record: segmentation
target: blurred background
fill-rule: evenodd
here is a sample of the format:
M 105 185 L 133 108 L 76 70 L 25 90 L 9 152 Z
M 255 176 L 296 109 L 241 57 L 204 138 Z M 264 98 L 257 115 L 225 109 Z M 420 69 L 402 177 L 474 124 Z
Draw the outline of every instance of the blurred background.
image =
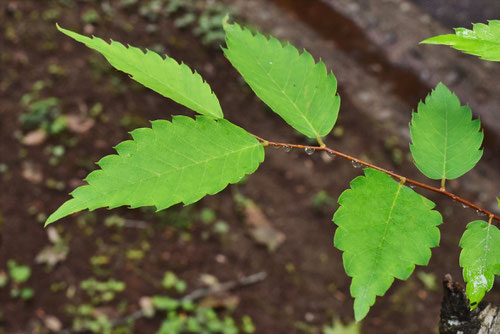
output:
M 139 0 L 80 1 L 76 0 L 0 1 L 0 333 L 400 333 L 436 333 L 442 296 L 441 279 L 448 273 L 461 282 L 458 243 L 467 223 L 480 218 L 474 211 L 435 194 L 419 191 L 434 201 L 444 218 L 440 248 L 435 249 L 428 267 L 418 267 L 408 281 L 398 281 L 376 303 L 362 324 L 354 324 L 348 278 L 343 269 L 341 253 L 333 247 L 334 224 L 330 221 L 339 195 L 362 170 L 348 162 L 317 153 L 310 156 L 299 150 L 288 152 L 268 147 L 266 159 L 257 172 L 240 183 L 188 207 L 176 206 L 156 214 L 150 209 L 83 212 L 43 229 L 43 222 L 95 166 L 94 162 L 113 152 L 112 147 L 129 137 L 129 130 L 150 125 L 148 120 L 169 119 L 172 114 L 194 115 L 191 111 L 150 91 L 110 67 L 103 57 L 57 32 L 55 23 L 84 34 L 111 39 L 171 56 L 197 70 L 212 86 L 229 120 L 268 140 L 296 143 L 308 143 L 258 100 L 219 50 L 224 38 L 220 20 L 228 13 L 239 22 L 308 50 L 317 59 L 321 58 L 337 77 L 342 103 L 338 124 L 326 140 L 328 146 L 427 183 L 412 163 L 408 147 L 410 113 L 438 82 L 444 82 L 481 118 L 485 133 L 485 154 L 477 167 L 460 179 L 449 182 L 448 189 L 498 214 L 500 151 L 500 66 L 441 46 L 418 45 L 421 40 L 459 27 L 500 17 L 500 2 L 492 0 L 443 1 L 355 0 Z M 484 300 L 500 304 L 500 289 L 494 287 Z

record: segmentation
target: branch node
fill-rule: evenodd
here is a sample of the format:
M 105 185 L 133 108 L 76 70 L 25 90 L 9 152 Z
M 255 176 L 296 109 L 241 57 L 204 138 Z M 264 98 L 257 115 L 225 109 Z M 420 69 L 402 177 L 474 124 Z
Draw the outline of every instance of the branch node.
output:
M 445 187 L 446 179 L 447 178 L 442 178 L 441 181 L 441 185 L 440 189 L 442 192 L 446 191 Z
M 325 144 L 320 136 L 319 135 L 316 139 L 320 147 L 325 148 L 326 146 L 326 144 Z

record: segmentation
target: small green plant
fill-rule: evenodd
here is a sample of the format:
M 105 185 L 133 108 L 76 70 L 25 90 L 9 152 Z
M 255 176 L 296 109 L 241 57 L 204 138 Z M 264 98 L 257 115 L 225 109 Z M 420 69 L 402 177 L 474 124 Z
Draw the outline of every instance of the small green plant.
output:
M 102 308 L 106 307 L 115 301 L 116 294 L 125 290 L 125 283 L 112 279 L 105 281 L 99 281 L 93 277 L 88 279 L 80 282 L 80 288 L 85 292 L 87 301 L 74 304 L 66 305 L 66 312 L 72 319 L 72 329 L 79 332 L 88 331 L 101 334 L 122 333 L 129 333 L 133 332 L 128 328 L 134 324 L 132 323 L 117 324 L 106 312 L 102 312 Z M 116 311 L 119 314 L 124 312 L 124 308 L 117 304 Z
M 223 3 L 207 0 L 151 0 L 142 2 L 138 12 L 151 22 L 156 22 L 160 16 L 169 16 L 174 18 L 174 24 L 177 28 L 184 29 L 189 29 L 194 35 L 199 37 L 204 45 L 217 45 L 224 40 L 225 35 L 222 25 L 222 20 L 228 12 L 234 14 L 233 8 Z M 137 1 L 124 0 L 122 3 L 127 6 L 134 5 Z
M 184 292 L 187 286 L 186 285 L 185 281 L 178 279 L 175 273 L 171 272 L 172 271 L 167 271 L 164 276 L 162 282 L 162 287 L 166 289 L 174 289 L 178 292 Z
M 10 295 L 14 298 L 19 298 L 24 300 L 28 300 L 32 298 L 34 294 L 34 290 L 26 285 L 26 283 L 29 279 L 31 275 L 31 268 L 28 266 L 19 264 L 13 259 L 7 261 L 8 275 L 4 272 L 0 272 L 0 288 L 4 287 L 8 285 L 9 277 L 11 282 Z
M 24 109 L 23 113 L 20 114 L 19 121 L 24 129 L 30 131 L 39 129 L 44 131 L 48 135 L 55 135 L 60 133 L 67 128 L 67 120 L 65 115 L 61 111 L 61 103 L 59 99 L 55 97 L 41 98 L 41 92 L 47 85 L 47 83 L 43 81 L 38 81 L 33 84 L 32 91 L 23 95 L 21 99 L 21 104 Z
M 72 330 L 79 332 L 89 331 L 93 333 L 104 334 L 109 334 L 114 333 L 113 328 L 117 329 L 118 326 L 114 326 L 110 319 L 104 314 L 95 311 L 95 307 L 90 304 L 83 304 L 75 306 L 71 305 L 67 307 L 66 312 L 73 317 L 72 326 Z
M 334 319 L 331 325 L 325 325 L 323 328 L 323 334 L 358 334 L 362 333 L 360 328 L 359 323 L 352 323 L 346 326 L 345 327 L 339 319 Z
M 107 281 L 98 281 L 94 278 L 90 278 L 83 281 L 80 284 L 81 289 L 85 291 L 91 299 L 92 304 L 99 304 L 108 302 L 112 301 L 115 297 L 117 293 L 121 292 L 125 289 L 125 285 L 123 282 L 110 279 Z
M 240 327 L 235 320 L 230 316 L 220 317 L 213 309 L 200 306 L 199 304 L 188 301 L 178 300 L 163 296 L 153 296 L 152 301 L 155 313 L 166 312 L 166 316 L 156 334 L 174 334 L 193 333 L 208 334 L 213 333 L 224 334 L 253 333 L 255 328 L 250 317 L 244 316 L 241 320 Z
M 152 127 L 136 129 L 131 134 L 133 138 L 116 146 L 117 154 L 102 158 L 98 163 L 101 168 L 90 173 L 86 179 L 87 184 L 74 190 L 71 197 L 46 220 L 49 224 L 81 210 L 103 208 L 154 206 L 158 212 L 178 203 L 191 204 L 208 194 L 214 194 L 254 172 L 264 160 L 264 147 L 281 147 L 288 152 L 292 148 L 305 150 L 308 155 L 321 151 L 350 160 L 355 167 L 365 166 L 364 174 L 352 180 L 349 188 L 340 195 L 333 221 L 337 226 L 333 244 L 342 251 L 345 271 L 352 279 L 350 292 L 354 298 L 354 310 L 356 321 L 364 318 L 377 297 L 384 295 L 396 278 L 406 280 L 418 265 L 428 265 L 433 247 L 439 246 L 442 215 L 434 209 L 435 204 L 414 190 L 414 186 L 436 192 L 477 210 L 488 217 L 488 221 L 477 220 L 469 224 L 460 244 L 463 249 L 460 261 L 467 284 L 467 293 L 473 309 L 492 286 L 494 275 L 500 273 L 500 233 L 492 220 L 500 221 L 500 217 L 446 190 L 446 180 L 458 178 L 474 167 L 484 153 L 481 148 L 484 135 L 479 120 L 473 120 L 470 108 L 461 104 L 457 96 L 441 83 L 419 104 L 410 124 L 411 140 L 410 149 L 417 168 L 430 179 L 440 181 L 439 187 L 422 183 L 327 147 L 324 141 L 335 125 L 340 107 L 336 78 L 321 61 L 316 62 L 307 51 L 301 53 L 293 46 L 248 30 L 226 20 L 223 24 L 226 36 L 225 55 L 261 100 L 293 128 L 308 138 L 318 142 L 318 146 L 271 142 L 252 134 L 225 119 L 218 99 L 200 75 L 169 57 L 163 58 L 157 54 L 113 41 L 109 44 L 99 38 L 89 38 L 59 27 L 61 32 L 103 54 L 115 68 L 128 74 L 139 83 L 201 114 L 194 119 L 186 116 L 173 116 L 172 121 L 158 120 L 152 122 Z M 173 333 L 184 324 L 176 313 L 167 317 L 165 332 Z M 166 308 L 178 310 L 179 304 L 168 300 Z M 171 286 L 172 277 L 167 277 L 167 286 Z M 214 317 L 209 311 L 204 317 Z

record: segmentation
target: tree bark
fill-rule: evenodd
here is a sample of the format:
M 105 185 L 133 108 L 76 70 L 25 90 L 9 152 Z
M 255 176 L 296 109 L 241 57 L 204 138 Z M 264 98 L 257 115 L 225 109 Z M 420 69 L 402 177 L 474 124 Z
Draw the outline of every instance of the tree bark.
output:
M 447 274 L 443 280 L 444 293 L 441 310 L 440 329 L 440 334 L 496 334 L 500 333 L 500 309 L 496 306 L 482 301 L 475 310 L 470 311 L 469 301 L 466 296 L 464 288 L 458 283 L 452 281 L 451 275 Z

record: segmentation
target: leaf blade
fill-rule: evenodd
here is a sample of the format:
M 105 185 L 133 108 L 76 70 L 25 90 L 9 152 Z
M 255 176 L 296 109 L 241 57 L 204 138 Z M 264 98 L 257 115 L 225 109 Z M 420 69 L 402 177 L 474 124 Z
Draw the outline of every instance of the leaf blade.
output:
M 416 264 L 427 265 L 431 255 L 430 248 L 438 246 L 440 237 L 438 226 L 442 220 L 440 214 L 432 209 L 434 204 L 408 187 L 398 183 L 382 172 L 371 169 L 365 169 L 365 176 L 358 177 L 351 182 L 351 188 L 343 192 L 338 201 L 340 205 L 333 218 L 334 223 L 338 226 L 334 239 L 334 246 L 343 252 L 344 267 L 348 276 L 352 277 L 351 294 L 355 299 L 354 306 L 356 321 L 364 318 L 375 301 L 376 296 L 381 296 L 388 290 L 395 278 L 406 279 L 411 275 Z
M 454 179 L 460 177 L 474 167 L 482 156 L 483 150 L 480 149 L 484 135 L 480 130 L 480 120 L 472 120 L 472 112 L 468 106 L 461 106 L 457 97 L 443 84 L 439 83 L 433 91 L 426 97 L 425 102 L 419 102 L 418 112 L 413 112 L 410 126 L 411 140 L 410 149 L 416 166 L 423 174 L 432 179 Z
M 423 44 L 436 44 L 447 45 L 471 55 L 478 56 L 485 60 L 496 61 L 500 61 L 500 20 L 489 20 L 488 25 L 481 23 L 473 24 L 473 29 L 457 28 L 455 30 L 455 34 L 448 34 L 432 37 L 421 42 Z
M 97 37 L 90 38 L 57 26 L 58 30 L 77 41 L 101 53 L 109 62 L 115 68 L 130 75 L 133 79 L 163 96 L 171 99 L 203 115 L 211 116 L 215 118 L 223 118 L 223 114 L 218 100 L 208 84 L 201 77 L 198 73 L 194 72 L 184 63 L 179 64 L 174 59 L 167 56 L 163 58 L 155 52 L 148 50 L 144 53 L 141 49 L 131 46 L 126 47 L 120 43 L 112 40 L 110 44 Z
M 305 50 L 300 55 L 296 48 L 289 44 L 282 46 L 280 42 L 272 37 L 268 39 L 259 33 L 253 34 L 247 29 L 240 27 L 237 23 L 229 24 L 226 19 L 223 24 L 226 32 L 226 40 L 227 48 L 223 49 L 226 56 L 232 64 L 240 73 L 259 98 L 296 130 L 311 138 L 325 137 L 331 130 L 336 122 L 340 105 L 340 97 L 336 95 L 337 87 L 337 82 L 335 77 L 332 73 L 328 74 L 325 65 L 321 61 L 316 63 L 311 55 Z
M 460 265 L 463 269 L 463 276 L 466 283 L 466 294 L 470 301 L 471 310 L 475 309 L 483 298 L 486 292 L 492 289 L 494 282 L 494 276 L 500 274 L 500 230 L 495 226 L 484 221 L 479 220 L 469 223 L 460 241 L 460 246 L 462 249 L 460 256 Z
M 46 225 L 77 211 L 87 209 L 92 210 L 102 207 L 114 208 L 120 206 L 127 205 L 133 208 L 141 206 L 156 206 L 158 211 L 178 203 L 190 204 L 197 201 L 207 194 L 214 194 L 222 190 L 230 183 L 237 183 L 244 175 L 253 173 L 264 159 L 264 150 L 261 144 L 251 135 L 244 130 L 223 119 L 216 121 L 206 116 L 199 116 L 194 120 L 185 116 L 174 116 L 171 122 L 163 120 L 152 122 L 152 128 L 143 128 L 132 131 L 133 140 L 124 141 L 115 147 L 118 154 L 104 157 L 97 163 L 101 168 L 90 173 L 85 180 L 88 184 L 78 188 L 71 194 L 73 198 L 67 201 L 47 219 Z

